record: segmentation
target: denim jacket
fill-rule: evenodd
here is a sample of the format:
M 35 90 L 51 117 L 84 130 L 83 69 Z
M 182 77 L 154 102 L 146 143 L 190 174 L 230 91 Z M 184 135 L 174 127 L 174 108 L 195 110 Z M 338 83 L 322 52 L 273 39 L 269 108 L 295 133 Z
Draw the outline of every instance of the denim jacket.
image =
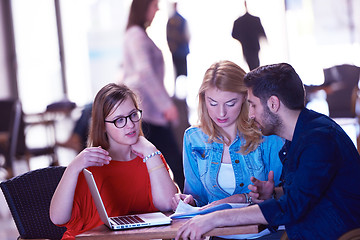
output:
M 184 193 L 192 195 L 196 202 L 197 206 L 203 206 L 214 201 L 222 199 L 231 196 L 225 191 L 219 186 L 218 179 L 218 175 L 220 168 L 223 151 L 223 144 L 208 141 L 209 137 L 198 127 L 190 127 L 185 131 L 184 138 L 183 152 L 185 183 Z M 282 138 L 275 136 L 264 137 L 264 140 L 257 149 L 246 155 L 241 154 L 239 151 L 242 144 L 245 140 L 238 134 L 235 139 L 229 147 L 230 156 L 235 175 L 236 185 L 235 190 L 233 194 L 239 194 L 249 192 L 248 185 L 251 184 L 250 177 L 253 176 L 261 180 L 267 180 L 268 174 L 270 170 L 274 171 L 275 184 L 278 185 L 282 169 L 282 164 L 279 158 L 278 154 L 284 143 Z

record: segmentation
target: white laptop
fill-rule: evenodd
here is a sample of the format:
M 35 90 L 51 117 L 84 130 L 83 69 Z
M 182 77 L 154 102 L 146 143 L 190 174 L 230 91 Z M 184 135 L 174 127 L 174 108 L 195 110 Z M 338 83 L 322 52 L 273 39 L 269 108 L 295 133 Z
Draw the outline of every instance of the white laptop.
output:
M 97 187 L 92 173 L 85 168 L 83 171 L 91 193 L 101 219 L 104 223 L 108 227 L 113 230 L 125 229 L 142 227 L 160 225 L 171 224 L 171 218 L 167 216 L 160 212 L 157 212 L 141 214 L 112 217 L 108 217 L 106 210 Z

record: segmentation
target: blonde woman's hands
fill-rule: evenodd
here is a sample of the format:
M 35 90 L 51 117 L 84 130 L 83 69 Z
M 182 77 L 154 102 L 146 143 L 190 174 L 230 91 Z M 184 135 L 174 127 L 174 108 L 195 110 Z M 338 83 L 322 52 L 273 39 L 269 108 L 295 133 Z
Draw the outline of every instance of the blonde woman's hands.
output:
M 213 207 L 217 205 L 219 205 L 223 203 L 227 203 L 229 202 L 225 199 L 220 199 L 222 200 L 219 200 L 212 202 L 211 203 L 206 205 L 202 207 L 201 206 L 201 210 L 207 209 L 208 208 Z
M 93 166 L 102 166 L 110 163 L 111 159 L 108 152 L 100 147 L 88 147 L 90 148 L 86 148 L 77 155 L 74 160 L 70 163 L 68 167 L 74 169 L 78 172 L 82 171 L 82 169 Z
M 230 196 L 226 198 L 211 202 L 211 203 L 204 206 L 200 209 L 203 210 L 212 207 L 225 203 L 244 203 L 246 202 L 245 197 L 243 194 L 237 194 Z
M 185 203 L 189 204 L 193 206 L 197 206 L 196 205 L 195 201 L 192 195 L 184 194 L 180 193 L 176 193 L 172 199 L 172 201 L 171 205 L 173 210 L 175 211 L 178 205 L 179 201 L 183 201 Z

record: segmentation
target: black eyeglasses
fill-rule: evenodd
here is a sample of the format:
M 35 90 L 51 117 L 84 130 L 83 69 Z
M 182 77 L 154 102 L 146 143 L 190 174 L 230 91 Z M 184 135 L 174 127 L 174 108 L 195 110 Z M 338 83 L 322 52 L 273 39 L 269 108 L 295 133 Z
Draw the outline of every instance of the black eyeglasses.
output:
M 115 119 L 116 120 L 110 121 L 105 120 L 106 123 L 112 123 L 118 128 L 122 128 L 126 126 L 127 122 L 127 118 L 128 118 L 134 123 L 139 121 L 142 117 L 142 110 L 138 109 L 136 110 L 127 116 L 120 117 Z

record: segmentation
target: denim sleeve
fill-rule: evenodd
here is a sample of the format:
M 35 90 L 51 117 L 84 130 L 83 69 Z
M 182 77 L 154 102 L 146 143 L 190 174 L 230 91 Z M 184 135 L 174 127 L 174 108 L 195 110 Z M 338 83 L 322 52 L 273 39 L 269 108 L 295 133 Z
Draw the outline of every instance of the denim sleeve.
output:
M 264 137 L 264 140 L 262 144 L 261 143 L 263 154 L 263 159 L 266 169 L 267 173 L 270 171 L 274 171 L 274 176 L 275 186 L 278 186 L 280 182 L 280 178 L 282 171 L 282 166 L 283 168 L 281 161 L 279 157 L 279 152 L 283 146 L 285 142 L 284 139 L 274 135 L 270 136 L 268 136 Z M 267 176 L 266 174 L 266 178 L 267 180 Z
M 316 204 L 320 201 L 331 182 L 338 168 L 338 164 L 340 156 L 339 152 L 332 137 L 326 134 L 316 133 L 298 143 L 299 147 L 296 151 L 288 153 L 288 158 L 284 164 L 285 180 L 284 188 L 285 194 L 277 201 L 272 199 L 259 204 L 262 212 L 270 225 L 278 225 L 287 224 L 298 220 L 303 217 L 314 208 Z
M 194 198 L 197 206 L 202 206 L 206 205 L 209 201 L 208 200 L 207 193 L 201 181 L 199 174 L 197 162 L 196 158 L 192 155 L 191 140 L 191 131 L 187 130 L 184 135 L 183 152 L 183 156 L 184 174 L 185 178 L 184 193 L 187 194 L 191 194 Z

